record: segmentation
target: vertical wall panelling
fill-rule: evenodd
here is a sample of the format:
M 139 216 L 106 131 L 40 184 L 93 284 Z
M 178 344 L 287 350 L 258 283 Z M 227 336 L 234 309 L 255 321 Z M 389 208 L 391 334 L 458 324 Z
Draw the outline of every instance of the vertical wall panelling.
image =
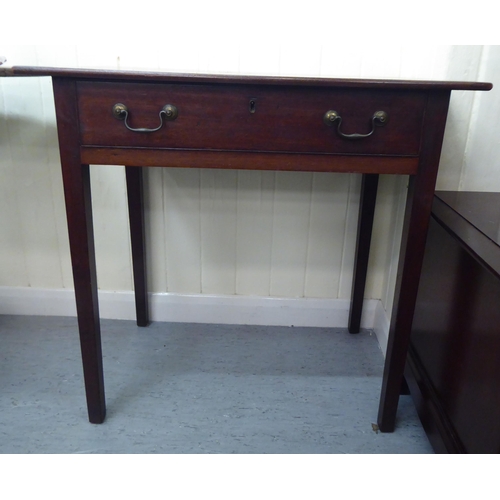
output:
M 341 263 L 339 280 L 338 297 L 344 299 L 350 299 L 352 286 L 357 228 L 362 175 L 357 174 L 348 174 L 348 180 L 347 206 L 345 212 L 345 228 L 342 237 L 339 233 L 337 236 L 343 239 L 342 259 Z
M 271 296 L 288 297 L 304 297 L 305 271 L 306 267 L 311 203 L 312 174 L 300 172 L 276 172 L 276 187 L 274 201 L 271 277 Z
M 238 171 L 237 205 L 236 264 L 236 295 L 270 296 L 271 266 L 273 231 L 273 211 L 275 180 L 275 173 L 263 171 Z
M 40 78 L 41 98 L 41 108 L 44 116 L 46 149 L 47 161 L 49 170 L 50 188 L 50 198 L 52 205 L 52 224 L 54 224 L 57 241 L 58 258 L 61 276 L 61 287 L 65 288 L 73 286 L 73 281 L 71 265 L 65 208 L 61 170 L 59 162 L 59 153 L 52 83 L 50 78 Z
M 394 295 L 400 248 L 406 201 L 408 181 L 408 176 L 395 176 L 390 195 L 392 199 L 390 215 L 390 225 L 392 229 L 390 236 L 387 241 L 387 250 L 384 267 L 385 271 L 382 286 L 382 303 L 386 311 L 392 311 Z
M 329 298 L 337 296 L 340 280 L 340 273 L 344 243 L 344 239 L 349 188 L 349 174 L 314 173 L 312 180 L 309 226 L 307 245 L 307 255 L 305 279 L 304 296 L 308 297 Z
M 20 82 L 6 82 L 3 89 L 8 89 L 8 94 L 4 97 L 7 137 L 12 163 L 5 165 L 10 172 L 6 172 L 8 183 L 4 186 L 15 194 L 12 207 L 17 206 L 19 217 L 17 224 L 13 225 L 14 220 L 8 220 L 6 224 L 13 224 L 9 229 L 16 232 L 18 237 L 13 240 L 19 246 L 17 251 L 25 255 L 24 271 L 25 269 L 24 286 L 57 288 L 62 286 L 61 266 L 59 260 L 59 253 L 57 232 L 53 221 L 54 215 L 51 192 L 51 181 L 47 137 L 41 95 L 40 79 L 27 79 Z
M 163 193 L 157 192 L 157 197 L 163 194 L 164 204 L 164 227 L 158 227 L 158 231 L 165 231 L 166 269 L 167 291 L 178 293 L 200 293 L 202 288 L 201 281 L 201 231 L 200 178 L 201 174 L 199 169 L 152 169 L 156 171 L 163 171 Z M 228 243 L 220 242 L 221 246 Z
M 223 170 L 201 169 L 201 266 L 201 287 L 202 293 L 215 294 L 236 294 L 236 254 L 237 200 L 237 171 Z
M 1 254 L 0 275 L 0 286 L 27 286 L 28 282 L 23 238 L 20 230 L 22 216 L 17 199 L 17 190 L 13 187 L 20 183 L 14 166 L 16 162 L 16 148 L 13 143 L 13 138 L 8 125 L 13 119 L 7 107 L 4 93 L 9 98 L 10 92 L 9 85 L 0 80 L 0 107 L 3 119 L 0 120 L 0 171 L 1 175 L 0 190 L 0 234 L 0 250 Z
M 51 78 L 39 78 L 40 92 L 40 111 L 43 116 L 47 163 L 49 171 L 48 179 L 50 183 L 50 190 L 49 195 L 52 205 L 52 222 L 54 226 L 56 239 L 55 245 L 58 252 L 57 258 L 61 279 L 59 287 L 64 288 L 73 287 L 73 280 L 70 257 L 62 179 L 59 161 L 59 153 L 52 83 Z M 36 64 L 50 66 L 66 57 L 69 64 L 73 60 L 75 52 L 73 47 L 60 46 L 54 51 L 54 47 L 42 46 L 35 49 Z M 68 47 L 69 53 L 64 55 Z
M 396 176 L 384 175 L 380 175 L 379 182 L 374 220 L 372 241 L 365 292 L 365 297 L 373 298 L 374 297 L 380 298 L 384 295 L 383 287 L 386 270 L 385 266 L 390 249 L 390 242 L 393 236 L 394 227 L 392 220 L 395 210 L 394 184 L 396 181 Z
M 484 96 L 477 96 L 474 100 L 470 123 L 470 127 L 460 189 L 466 191 L 500 191 L 500 136 L 499 132 L 500 88 L 500 46 L 487 46 L 483 52 L 478 77 L 493 82 L 494 88 Z
M 148 288 L 151 293 L 163 293 L 167 291 L 167 267 L 165 231 L 166 223 L 165 224 L 164 189 L 164 176 L 166 176 L 166 169 L 160 168 L 143 168 L 144 194 L 144 206 L 146 255 L 147 281 Z
M 437 189 L 459 190 L 461 178 L 464 166 L 469 127 L 471 123 L 471 113 L 474 100 L 478 97 L 476 92 L 454 91 L 451 96 L 449 111 L 441 157 L 440 168 L 437 183 Z M 455 46 L 450 49 L 448 56 L 448 62 L 444 78 L 451 80 L 477 80 L 481 58 L 482 46 Z
M 437 80 L 444 79 L 449 66 L 451 46 L 441 45 L 412 45 L 410 46 L 403 46 L 401 52 L 401 58 L 400 77 L 406 79 Z
M 125 180 L 124 167 L 116 166 L 111 167 L 107 166 L 92 165 L 90 170 L 94 228 L 94 236 L 96 252 L 96 263 L 99 289 L 110 290 L 130 290 L 133 286 L 131 263 L 131 254 Z

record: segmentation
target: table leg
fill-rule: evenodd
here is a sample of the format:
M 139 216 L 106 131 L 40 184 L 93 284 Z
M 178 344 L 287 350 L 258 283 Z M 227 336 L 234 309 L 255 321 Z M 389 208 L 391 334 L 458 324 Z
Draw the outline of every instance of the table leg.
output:
M 67 165 L 63 165 L 63 176 L 66 198 L 69 238 L 72 262 L 80 340 L 89 419 L 91 423 L 103 423 L 106 414 L 104 388 L 100 325 L 99 316 L 96 271 L 92 219 L 89 165 L 82 165 L 77 168 L 71 168 Z
M 144 213 L 143 190 L 143 173 L 141 167 L 125 167 L 126 175 L 131 242 L 135 296 L 137 325 L 140 326 L 147 326 L 149 321 L 146 276 L 145 242 L 144 233 Z
M 383 432 L 394 432 L 398 403 L 403 381 L 403 376 L 409 344 L 416 301 L 433 199 L 450 95 L 449 90 L 430 94 L 428 101 L 423 129 L 419 167 L 416 175 L 410 176 L 409 183 L 394 300 L 383 377 L 378 419 L 379 429 Z
M 377 174 L 363 174 L 362 181 L 357 233 L 356 249 L 355 254 L 355 263 L 351 296 L 351 301 L 348 324 L 348 329 L 350 333 L 359 333 L 366 280 L 372 231 L 379 175 Z
M 55 99 L 61 162 L 72 265 L 84 377 L 89 419 L 91 423 L 103 423 L 106 411 L 105 401 L 97 286 L 92 214 L 89 165 L 81 165 L 80 154 L 76 86 L 74 81 L 62 78 L 53 78 L 53 86 Z

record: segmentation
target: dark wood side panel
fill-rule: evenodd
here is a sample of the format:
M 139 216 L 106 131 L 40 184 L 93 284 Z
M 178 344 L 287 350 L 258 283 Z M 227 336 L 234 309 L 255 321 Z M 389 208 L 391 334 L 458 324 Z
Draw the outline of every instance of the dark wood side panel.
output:
M 454 219 L 453 232 L 462 238 L 469 239 L 473 233 L 476 239 L 479 234 L 483 234 L 498 246 L 500 246 L 500 199 L 499 192 L 463 192 L 437 191 L 435 197 L 433 209 L 433 213 L 436 214 L 436 203 L 440 203 L 449 207 L 449 211 L 454 212 L 461 215 L 460 219 L 464 218 L 465 218 L 470 229 L 465 234 L 455 224 L 459 219 Z M 500 187 L 492 185 L 492 189 Z M 446 225 L 451 228 L 449 221 Z M 469 231 L 474 228 L 476 231 Z M 496 272 L 500 275 L 500 271 Z
M 467 206 L 463 206 L 464 216 L 457 216 L 457 212 L 452 209 L 440 198 L 436 197 L 433 204 L 433 214 L 436 220 L 438 221 L 464 243 L 467 250 L 471 254 L 496 276 L 500 277 L 500 254 L 499 250 L 500 232 L 500 225 L 498 222 L 498 217 L 500 213 L 500 205 L 498 197 L 495 199 L 488 195 L 493 193 L 468 193 L 473 198 L 477 199 L 477 195 L 484 195 L 485 201 L 490 199 L 490 204 L 484 206 L 484 221 L 482 224 L 484 228 L 478 228 L 471 223 L 469 218 L 473 208 L 467 210 Z M 484 230 L 490 230 L 485 234 Z
M 436 429 L 438 437 L 430 436 L 431 442 L 440 439 L 445 443 L 447 452 L 488 453 L 500 453 L 500 307 L 500 277 L 484 265 L 484 261 L 468 249 L 468 243 L 455 236 L 453 232 L 433 217 L 430 228 L 412 330 L 411 345 L 413 364 L 413 377 L 421 379 L 420 394 L 424 394 L 424 401 L 417 407 L 425 429 Z M 464 218 L 448 209 L 454 220 L 463 222 Z M 412 389 L 412 397 L 419 396 L 419 392 Z M 484 237 L 478 230 L 477 238 Z M 496 246 L 497 254 L 500 255 L 500 247 Z
M 413 155 L 419 154 L 422 118 L 426 97 L 426 92 L 383 90 L 308 88 L 231 85 L 143 84 L 80 82 L 78 86 L 81 139 L 83 145 L 161 148 L 202 149 L 282 152 Z M 160 123 L 159 113 L 166 104 L 176 105 L 179 115 L 174 121 L 166 122 L 160 130 L 150 133 L 141 133 L 128 130 L 123 122 L 113 117 L 112 108 L 117 103 L 124 103 L 129 109 L 129 127 L 155 129 Z M 376 111 L 385 110 L 389 118 L 384 126 L 376 127 L 372 136 L 357 140 L 349 140 L 341 137 L 336 131 L 336 126 L 328 127 L 322 119 L 328 110 L 336 110 L 342 117 L 341 131 L 346 134 L 368 134 L 372 128 L 372 117 Z M 253 113 L 250 109 L 250 100 L 254 102 Z
M 440 402 L 435 389 L 418 356 L 410 344 L 405 371 L 405 378 L 410 389 L 410 393 L 427 436 L 435 452 L 439 454 L 450 453 L 465 453 L 465 450 L 450 421 Z
M 140 165 L 161 167 L 192 168 L 242 169 L 255 170 L 298 171 L 323 172 L 366 173 L 401 174 L 416 174 L 418 167 L 418 157 L 405 157 L 325 155 L 280 154 L 268 153 L 209 151 L 191 151 L 160 149 L 121 148 L 98 148 L 85 146 L 81 148 L 81 162 L 93 164 L 135 166 Z

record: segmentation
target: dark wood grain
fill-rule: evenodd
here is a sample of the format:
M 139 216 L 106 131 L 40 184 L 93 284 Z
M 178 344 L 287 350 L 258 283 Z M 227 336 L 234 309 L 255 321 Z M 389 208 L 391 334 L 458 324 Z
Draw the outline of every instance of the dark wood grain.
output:
M 250 84 L 258 84 L 287 86 L 338 87 L 353 88 L 424 90 L 489 90 L 493 87 L 491 83 L 463 81 L 433 81 L 378 79 L 349 79 L 304 77 L 306 78 L 287 77 L 232 75 L 192 74 L 171 73 L 165 72 L 114 70 L 100 69 L 64 68 L 21 66 L 15 66 L 10 68 L 0 67 L 0 76 L 56 76 L 81 80 L 106 80 L 163 82 L 184 83 Z
M 79 137 L 75 82 L 71 80 L 54 78 L 53 83 L 58 130 L 59 143 L 68 227 L 78 320 L 89 420 L 93 423 L 102 423 L 106 414 L 104 387 L 96 271 L 92 216 L 89 166 L 81 164 L 79 156 Z
M 433 217 L 463 242 L 469 252 L 486 268 L 500 279 L 500 253 L 498 249 L 500 245 L 500 198 L 497 193 L 467 192 L 459 193 L 439 192 L 439 196 L 436 196 L 433 205 Z
M 142 167 L 125 167 L 126 177 L 130 230 L 131 238 L 132 262 L 133 270 L 137 325 L 143 327 L 149 325 L 149 316 L 147 290 L 145 242 L 144 215 L 143 186 Z
M 438 191 L 434 201 L 433 213 L 435 213 L 437 204 L 446 204 L 451 210 L 457 214 L 463 214 L 469 225 L 478 230 L 469 234 L 475 239 L 480 232 L 499 246 L 500 244 L 500 198 L 497 192 L 467 192 L 445 191 Z M 455 217 L 450 223 L 455 224 Z M 459 230 L 457 234 L 462 234 Z M 497 187 L 492 185 L 491 188 Z
M 500 193 L 471 193 L 463 192 L 456 196 L 452 193 L 436 193 L 412 329 L 408 371 L 411 377 L 417 382 L 411 389 L 422 421 L 431 442 L 437 451 L 452 453 L 500 453 L 500 393 L 498 389 L 500 382 L 500 307 L 500 276 L 494 269 L 500 258 L 500 243 L 492 240 L 477 226 L 489 228 L 500 223 Z M 494 245 L 495 251 L 481 245 L 487 241 Z
M 375 206 L 379 176 L 376 174 L 364 174 L 362 181 L 357 231 L 357 235 L 355 255 L 355 267 L 353 277 L 353 282 L 351 296 L 351 302 L 348 323 L 348 329 L 350 333 L 359 333 L 360 329 L 362 310 L 367 273 Z
M 405 369 L 405 376 L 410 388 L 410 393 L 418 413 L 422 425 L 435 453 L 441 454 L 448 453 L 465 453 L 464 447 L 439 401 L 436 391 L 419 358 L 410 344 L 407 357 L 407 361 Z
M 422 147 L 418 173 L 414 176 L 410 176 L 408 190 L 395 293 L 383 377 L 378 419 L 379 428 L 383 432 L 394 432 L 397 409 L 408 349 L 419 281 L 436 180 L 450 97 L 450 91 L 437 91 L 430 94 L 425 116 Z
M 107 148 L 81 147 L 81 160 L 91 164 L 114 165 L 123 165 L 130 166 L 141 165 L 161 167 L 235 169 L 289 171 L 358 173 L 411 174 L 417 173 L 419 157 L 395 157 L 375 156 L 282 154 L 254 152 L 203 151 L 129 148 Z
M 78 84 L 80 128 L 82 145 L 125 147 L 195 149 L 242 151 L 317 153 L 415 155 L 419 154 L 422 120 L 426 99 L 426 92 L 364 89 L 290 88 L 263 86 L 156 84 L 140 84 L 83 82 Z M 129 108 L 129 121 L 132 128 L 155 128 L 160 124 L 159 113 L 165 104 L 173 104 L 179 109 L 176 121 L 166 122 L 160 130 L 152 133 L 139 133 L 128 130 L 122 121 L 113 117 L 112 108 L 117 103 L 123 103 Z M 327 111 L 334 109 L 342 116 L 342 131 L 347 134 L 359 133 L 366 134 L 372 129 L 371 119 L 376 111 L 384 110 L 389 118 L 386 125 L 375 127 L 374 134 L 362 140 L 347 140 L 338 134 L 335 127 L 326 126 L 322 118 Z M 250 113 L 249 100 L 255 101 L 255 113 Z

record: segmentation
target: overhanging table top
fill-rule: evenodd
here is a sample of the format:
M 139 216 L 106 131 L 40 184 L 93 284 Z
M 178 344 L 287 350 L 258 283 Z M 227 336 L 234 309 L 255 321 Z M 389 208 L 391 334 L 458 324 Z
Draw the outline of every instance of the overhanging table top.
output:
M 122 70 L 40 67 L 24 66 L 0 67 L 0 76 L 44 76 L 83 79 L 103 80 L 144 81 L 158 82 L 247 84 L 266 85 L 315 86 L 320 87 L 379 88 L 409 90 L 466 90 L 482 91 L 492 90 L 493 84 L 485 82 L 445 81 L 395 80 L 391 79 L 359 79 L 335 78 L 256 76 L 228 74 L 224 75 L 192 74 Z

